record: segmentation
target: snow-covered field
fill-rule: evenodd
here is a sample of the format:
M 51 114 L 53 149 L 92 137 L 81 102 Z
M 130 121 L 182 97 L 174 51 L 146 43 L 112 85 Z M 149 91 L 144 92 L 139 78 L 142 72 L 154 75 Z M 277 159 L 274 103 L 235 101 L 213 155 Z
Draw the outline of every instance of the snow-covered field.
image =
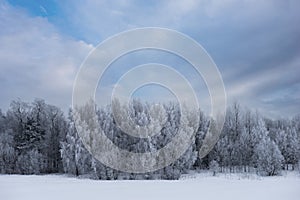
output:
M 300 179 L 299 175 L 292 173 L 286 174 L 282 176 L 272 177 L 257 177 L 253 175 L 249 176 L 229 175 L 222 174 L 215 177 L 205 173 L 185 176 L 181 180 L 175 181 L 100 181 L 85 179 L 79 179 L 67 177 L 63 175 L 28 176 L 16 175 L 0 175 L 0 200 L 48 200 L 69 199 L 73 200 L 78 199 L 88 200 L 93 199 L 128 199 L 132 200 L 137 199 L 173 199 L 219 199 L 223 200 L 246 199 L 257 200 L 261 199 L 282 200 L 300 200 Z

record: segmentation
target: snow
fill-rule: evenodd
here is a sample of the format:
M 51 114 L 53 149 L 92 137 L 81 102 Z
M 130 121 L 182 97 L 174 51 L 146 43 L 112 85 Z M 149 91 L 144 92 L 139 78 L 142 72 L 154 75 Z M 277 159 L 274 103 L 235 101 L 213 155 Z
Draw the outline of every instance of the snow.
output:
M 0 200 L 47 200 L 70 199 L 74 200 L 79 199 L 121 199 L 123 200 L 128 199 L 132 200 L 137 199 L 173 199 L 213 199 L 232 200 L 236 199 L 251 200 L 267 199 L 278 200 L 286 199 L 287 200 L 299 200 L 300 194 L 300 178 L 298 174 L 292 173 L 274 177 L 257 177 L 253 175 L 247 176 L 223 174 L 214 177 L 207 173 L 197 174 L 183 176 L 181 180 L 175 181 L 158 180 L 152 181 L 142 181 L 138 180 L 132 181 L 104 181 L 74 178 L 63 175 L 46 175 L 42 176 L 32 175 L 0 175 Z

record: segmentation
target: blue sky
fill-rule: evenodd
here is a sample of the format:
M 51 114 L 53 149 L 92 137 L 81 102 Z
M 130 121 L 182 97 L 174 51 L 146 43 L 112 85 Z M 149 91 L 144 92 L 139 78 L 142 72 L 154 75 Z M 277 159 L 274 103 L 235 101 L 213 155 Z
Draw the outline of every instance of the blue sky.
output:
M 137 1 L 127 0 L 113 1 L 89 0 L 85 1 L 33 0 L 0 0 L 0 86 L 1 92 L 0 107 L 5 111 L 12 99 L 20 98 L 26 101 L 30 101 L 36 97 L 43 98 L 49 102 L 65 109 L 71 105 L 72 86 L 77 72 L 82 61 L 97 44 L 114 34 L 134 28 L 153 26 L 175 29 L 192 37 L 204 47 L 215 61 L 223 77 L 229 102 L 238 101 L 243 105 L 259 110 L 271 117 L 292 116 L 300 112 L 300 15 L 299 11 L 300 2 L 296 0 L 281 1 L 277 0 L 263 1 L 254 0 L 250 1 L 242 0 L 208 1 L 204 0 L 144 1 Z M 96 98 L 101 98 L 102 92 L 108 88 L 127 70 L 133 66 L 149 62 L 157 62 L 172 66 L 185 75 L 191 82 L 196 91 L 200 102 L 208 103 L 207 99 L 208 93 L 201 77 L 197 77 L 187 64 L 171 55 L 156 51 L 131 54 L 117 61 L 106 75 L 103 88 L 99 88 Z M 171 94 L 161 89 L 149 87 L 137 92 L 138 96 L 150 98 L 150 100 L 169 98 Z

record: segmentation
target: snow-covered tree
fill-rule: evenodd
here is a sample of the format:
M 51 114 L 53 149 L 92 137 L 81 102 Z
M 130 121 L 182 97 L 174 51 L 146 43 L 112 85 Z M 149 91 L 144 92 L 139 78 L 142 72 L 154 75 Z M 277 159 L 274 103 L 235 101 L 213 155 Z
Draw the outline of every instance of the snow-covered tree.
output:
M 294 168 L 298 162 L 299 158 L 300 142 L 295 127 L 288 127 L 286 132 L 285 149 L 284 154 L 285 162 L 288 166 L 290 164 L 292 167 L 293 170 Z
M 61 172 L 62 167 L 60 154 L 59 151 L 60 147 L 59 143 L 65 136 L 65 119 L 62 111 L 57 107 L 46 104 L 44 100 L 36 99 L 33 103 L 29 104 L 21 101 L 22 100 L 13 101 L 4 119 L 5 123 L 5 130 L 13 139 L 12 146 L 18 158 L 14 167 L 13 173 L 52 173 Z M 24 165 L 29 164 L 31 167 L 22 166 L 22 161 L 26 159 L 28 160 Z M 35 163 L 33 156 L 37 156 L 36 160 L 41 163 L 38 165 L 31 163 Z M 31 160 L 27 159 L 29 156 Z
M 258 169 L 258 173 L 262 175 L 271 176 L 275 175 L 280 174 L 282 167 L 282 166 L 284 159 L 278 147 L 274 141 L 270 138 L 269 133 L 262 118 L 258 117 L 257 119 L 257 123 L 253 133 L 255 138 L 258 143 L 254 149 L 254 153 L 253 158 L 254 166 Z
M 19 100 L 13 101 L 6 114 L 0 111 L 0 173 L 14 173 L 31 174 L 64 172 L 78 176 L 82 175 L 98 179 L 178 179 L 182 173 L 187 173 L 190 169 L 201 168 L 211 169 L 218 163 L 218 170 L 223 171 L 229 169 L 233 171 L 240 170 L 247 171 L 255 168 L 260 175 L 275 175 L 280 173 L 282 165 L 295 167 L 299 163 L 300 149 L 300 129 L 299 116 L 289 120 L 272 120 L 263 118 L 260 114 L 242 109 L 236 102 L 228 109 L 223 130 L 218 142 L 206 157 L 199 159 L 198 152 L 202 145 L 206 134 L 213 134 L 213 128 L 207 133 L 209 126 L 214 127 L 214 121 L 202 112 L 185 110 L 185 114 L 183 118 L 179 105 L 173 102 L 162 104 L 145 103 L 135 99 L 129 103 L 129 107 L 122 105 L 117 101 L 113 101 L 113 105 L 96 109 L 94 102 L 89 102 L 85 106 L 74 111 L 70 110 L 68 120 L 66 120 L 61 110 L 54 106 L 46 104 L 44 100 L 37 99 L 32 103 L 26 103 Z M 190 146 L 180 158 L 165 168 L 152 172 L 137 174 L 133 173 L 121 172 L 106 166 L 94 158 L 89 152 L 100 144 L 95 134 L 100 127 L 104 133 L 117 147 L 136 153 L 153 152 L 164 147 L 181 131 L 188 135 L 193 133 Z M 169 159 L 168 155 L 161 155 L 165 160 Z M 147 162 L 140 159 L 138 164 Z M 112 107 L 117 111 L 114 116 Z M 121 124 L 117 123 L 116 116 Z M 129 124 L 125 123 L 130 118 Z M 196 121 L 200 126 L 195 126 Z
M 219 171 L 219 165 L 217 161 L 216 160 L 212 160 L 209 165 L 209 169 L 213 172 L 213 176 L 215 176 Z
M 255 150 L 255 153 L 257 157 L 256 165 L 257 164 L 258 173 L 262 175 L 272 176 L 275 175 L 280 174 L 282 167 L 283 161 L 284 159 L 277 146 L 270 138 L 266 137 L 267 138 L 262 138 Z
M 43 166 L 44 162 L 44 158 L 42 154 L 37 151 L 39 150 L 33 149 L 19 155 L 17 159 L 16 164 L 17 173 L 24 174 L 40 174 L 40 173 L 45 166 Z
M 92 170 L 92 158 L 90 154 L 83 145 L 81 140 L 77 132 L 77 130 L 75 126 L 75 121 L 74 117 L 77 117 L 74 114 L 72 109 L 70 109 L 69 112 L 68 124 L 68 129 L 66 137 L 64 142 L 61 143 L 61 154 L 63 163 L 64 171 L 67 173 L 76 175 L 76 176 L 90 173 Z
M 15 169 L 15 165 L 17 157 L 17 154 L 13 146 L 13 140 L 12 133 L 7 131 L 3 132 L 0 132 L 0 173 L 13 173 Z

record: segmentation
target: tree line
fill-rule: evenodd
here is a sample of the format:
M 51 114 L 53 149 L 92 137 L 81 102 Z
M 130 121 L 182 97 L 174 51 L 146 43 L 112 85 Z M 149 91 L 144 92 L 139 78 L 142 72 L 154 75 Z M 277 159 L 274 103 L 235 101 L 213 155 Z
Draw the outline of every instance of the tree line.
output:
M 281 119 L 273 120 L 263 117 L 259 112 L 254 112 L 235 103 L 228 108 L 224 125 L 221 136 L 211 152 L 203 159 L 198 158 L 198 153 L 209 127 L 213 120 L 201 111 L 195 112 L 199 118 L 199 125 L 192 140 L 192 144 L 178 160 L 170 165 L 154 172 L 135 174 L 116 170 L 102 164 L 88 152 L 77 133 L 78 128 L 75 127 L 76 116 L 71 108 L 66 117 L 59 107 L 47 104 L 44 100 L 36 99 L 31 103 L 27 103 L 20 100 L 12 101 L 8 110 L 4 114 L 0 109 L 0 172 L 4 174 L 35 174 L 64 173 L 96 179 L 108 180 L 121 179 L 178 179 L 182 173 L 186 173 L 191 170 L 210 169 L 215 173 L 227 171 L 232 172 L 254 172 L 264 176 L 279 175 L 283 169 L 293 170 L 298 167 L 300 155 L 300 115 L 296 116 L 291 119 Z M 112 111 L 112 105 L 96 109 L 97 121 L 108 138 L 117 146 L 132 152 L 145 152 L 159 149 L 166 145 L 177 133 L 180 127 L 184 126 L 188 127 L 194 119 L 189 116 L 184 125 L 180 119 L 180 108 L 178 104 L 171 102 L 162 104 L 153 108 L 153 104 L 142 102 L 138 100 L 132 100 L 128 111 L 118 104 L 113 105 L 119 109 L 119 113 L 128 113 L 138 127 L 142 127 L 153 121 L 154 116 L 159 114 L 162 110 L 166 113 L 159 134 L 148 138 L 137 138 L 123 132 L 116 123 Z M 87 108 L 81 111 L 86 112 Z

